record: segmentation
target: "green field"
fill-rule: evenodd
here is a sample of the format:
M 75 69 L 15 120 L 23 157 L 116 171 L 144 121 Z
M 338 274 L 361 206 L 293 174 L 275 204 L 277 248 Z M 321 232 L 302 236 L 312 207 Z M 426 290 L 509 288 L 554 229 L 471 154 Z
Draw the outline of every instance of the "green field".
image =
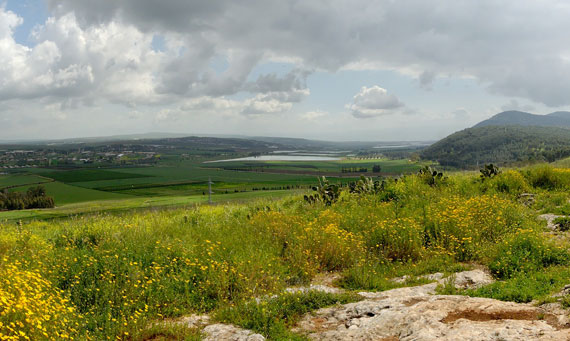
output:
M 41 176 L 51 177 L 78 187 L 108 192 L 141 196 L 167 196 L 194 195 L 201 194 L 208 189 L 208 178 L 214 182 L 213 189 L 215 193 L 231 193 L 258 190 L 277 190 L 302 187 L 307 188 L 316 183 L 316 174 L 280 174 L 256 172 L 248 172 L 210 168 L 203 168 L 205 163 L 185 161 L 151 167 L 128 168 L 108 170 L 101 169 L 64 171 L 36 170 Z M 352 180 L 348 178 L 341 181 L 346 182 Z M 101 175 L 96 174 L 101 171 Z
M 53 181 L 51 179 L 34 175 L 5 175 L 0 177 L 0 189 L 8 187 L 20 186 L 24 185 L 42 183 Z
M 403 160 L 373 159 L 369 160 L 347 159 L 335 161 L 280 161 L 204 163 L 207 159 L 183 160 L 172 155 L 164 158 L 160 164 L 153 166 L 104 169 L 100 168 L 70 169 L 46 169 L 36 168 L 19 171 L 31 173 L 0 177 L 0 187 L 17 186 L 11 191 L 26 191 L 33 183 L 43 182 L 48 195 L 53 197 L 58 208 L 52 214 L 40 209 L 28 212 L 0 212 L 0 219 L 38 218 L 101 210 L 111 210 L 118 205 L 121 209 L 171 205 L 181 205 L 204 201 L 209 179 L 213 181 L 212 189 L 216 200 L 223 198 L 230 200 L 268 196 L 288 190 L 308 190 L 318 182 L 317 177 L 326 173 L 332 183 L 347 183 L 357 180 L 360 173 L 341 173 L 342 167 L 369 168 L 368 176 L 391 175 L 417 172 L 421 164 Z M 244 168 L 254 164 L 261 171 L 249 171 L 231 170 L 226 168 Z M 370 173 L 373 165 L 380 165 L 382 173 Z M 94 203 L 90 209 L 85 206 L 89 203 Z M 76 207 L 66 207 L 73 204 L 81 204 Z M 101 203 L 107 199 L 109 204 Z M 119 205 L 121 199 L 126 201 Z
M 130 197 L 124 196 L 124 199 L 113 200 L 109 197 L 104 200 L 93 199 L 93 201 L 76 202 L 51 209 L 36 209 L 9 211 L 0 212 L 0 222 L 7 221 L 37 219 L 49 219 L 101 212 L 113 212 L 174 206 L 176 207 L 207 203 L 209 198 L 205 195 L 194 195 L 192 196 L 176 196 L 154 197 L 145 198 L 143 197 Z M 213 195 L 211 200 L 215 203 L 238 202 L 261 198 L 271 198 L 275 199 L 294 194 L 298 192 L 282 190 L 283 191 L 266 191 L 224 194 L 225 195 Z
M 56 205 L 65 205 L 75 203 L 103 200 L 116 200 L 129 198 L 130 196 L 123 194 L 93 190 L 69 185 L 59 182 L 51 182 L 43 184 L 46 190 L 46 194 L 54 198 Z M 14 189 L 14 191 L 26 191 L 30 186 L 22 186 Z
M 109 180 L 132 178 L 146 177 L 146 175 L 126 173 L 124 172 L 118 172 L 102 169 L 78 169 L 80 170 L 58 171 L 42 173 L 42 176 L 53 179 L 57 181 L 68 183 L 92 181 Z
M 380 175 L 398 175 L 404 173 L 409 173 L 418 171 L 424 164 L 405 160 L 371 159 L 358 159 L 348 158 L 336 161 L 236 161 L 209 163 L 204 165 L 204 167 L 229 169 L 235 168 L 247 170 L 248 169 L 263 171 L 303 171 L 308 173 L 321 172 L 340 173 L 343 168 L 368 168 L 368 173 L 372 174 L 372 167 L 378 164 L 381 168 Z

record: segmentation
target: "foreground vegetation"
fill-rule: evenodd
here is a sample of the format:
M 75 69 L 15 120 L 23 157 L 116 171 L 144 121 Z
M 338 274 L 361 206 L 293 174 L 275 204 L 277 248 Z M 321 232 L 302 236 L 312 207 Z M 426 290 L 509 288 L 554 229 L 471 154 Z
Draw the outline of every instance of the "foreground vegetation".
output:
M 343 274 L 337 284 L 347 289 L 364 290 L 384 290 L 400 285 L 388 280 L 395 276 L 410 275 L 409 283 L 420 283 L 419 275 L 439 271 L 452 272 L 478 264 L 486 265 L 500 282 L 466 294 L 518 301 L 543 299 L 566 284 L 564 275 L 570 273 L 570 257 L 565 239 L 551 239 L 544 234 L 545 224 L 536 220 L 537 213 L 569 210 L 570 170 L 539 166 L 531 168 L 489 173 L 485 175 L 463 173 L 448 176 L 426 169 L 420 174 L 382 182 L 362 182 L 350 189 L 339 190 L 328 200 L 304 200 L 300 195 L 280 200 L 210 206 L 197 206 L 180 209 L 83 216 L 50 222 L 42 221 L 1 225 L 0 230 L 0 334 L 7 339 L 82 338 L 96 339 L 141 338 L 153 333 L 153 322 L 191 313 L 208 312 L 218 321 L 228 322 L 252 329 L 274 339 L 304 338 L 288 330 L 300 315 L 315 308 L 356 299 L 353 295 L 302 293 L 268 298 L 290 286 L 306 284 L 320 272 L 337 272 Z M 197 331 L 172 330 L 173 335 L 188 333 L 192 338 L 200 337 Z M 534 202 L 529 200 L 523 193 L 534 193 Z

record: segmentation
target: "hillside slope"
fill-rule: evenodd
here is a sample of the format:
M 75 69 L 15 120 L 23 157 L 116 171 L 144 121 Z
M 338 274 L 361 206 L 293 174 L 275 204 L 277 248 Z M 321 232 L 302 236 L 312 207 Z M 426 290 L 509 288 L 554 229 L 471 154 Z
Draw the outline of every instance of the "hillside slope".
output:
M 559 127 L 565 127 L 570 128 L 570 112 L 562 111 L 556 112 L 546 115 L 537 115 L 525 112 L 517 111 L 504 111 L 494 116 L 475 125 L 474 128 L 486 126 L 512 126 L 516 125 L 525 126 Z
M 527 126 L 484 126 L 465 129 L 455 133 L 426 148 L 421 154 L 422 158 L 438 161 L 441 165 L 462 168 L 468 168 L 487 163 L 507 164 L 521 162 L 546 161 L 553 161 L 570 156 L 570 130 L 564 128 Z

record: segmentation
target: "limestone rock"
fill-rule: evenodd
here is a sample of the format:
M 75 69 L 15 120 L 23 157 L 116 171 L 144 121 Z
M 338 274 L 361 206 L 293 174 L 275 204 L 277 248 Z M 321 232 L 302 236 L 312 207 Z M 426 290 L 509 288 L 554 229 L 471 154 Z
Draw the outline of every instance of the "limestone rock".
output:
M 295 287 L 287 288 L 286 287 L 285 292 L 290 293 L 304 293 L 310 291 L 318 291 L 322 292 L 335 294 L 344 292 L 344 290 L 338 288 L 332 287 L 325 285 L 313 285 L 313 284 L 308 287 Z
M 228 341 L 264 341 L 265 339 L 262 335 L 253 333 L 253 332 L 236 327 L 232 325 L 222 324 L 214 324 L 206 326 L 203 330 L 205 336 L 202 340 L 209 341 L 217 341 L 221 340 Z
M 478 288 L 490 284 L 494 282 L 493 278 L 486 272 L 478 269 L 474 270 L 466 271 L 455 274 L 455 284 L 456 288 L 464 289 L 471 288 Z
M 362 292 L 358 293 L 367 299 L 362 301 L 323 309 L 305 316 L 297 326 L 294 331 L 308 334 L 312 340 L 382 340 L 387 341 L 398 340 L 402 341 L 411 340 L 423 341 L 444 340 L 570 340 L 570 329 L 567 329 L 567 320 L 563 311 L 490 299 L 461 296 L 435 295 L 435 287 L 447 279 L 441 277 L 438 282 L 420 286 L 401 288 L 375 293 Z M 473 288 L 488 284 L 494 280 L 483 270 L 473 270 L 455 274 L 455 285 L 459 288 Z
M 299 324 L 298 330 L 308 332 L 310 338 L 314 340 L 401 340 L 519 340 L 523 339 L 534 340 L 570 340 L 570 330 L 561 327 L 556 316 L 546 313 L 543 309 L 527 305 L 482 298 L 474 298 L 462 296 L 428 295 L 410 297 L 389 295 L 385 299 L 367 300 L 338 307 L 322 309 L 311 315 L 306 316 Z
M 198 328 L 200 327 L 208 324 L 211 318 L 207 315 L 191 315 L 189 316 L 185 316 L 181 318 L 174 321 L 174 323 L 184 325 L 190 328 Z
M 540 220 L 546 220 L 548 229 L 553 230 L 551 231 L 556 231 L 558 228 L 557 224 L 553 223 L 555 219 L 560 217 L 564 217 L 564 216 L 552 214 L 541 214 L 543 215 L 539 215 L 538 218 Z
M 436 281 L 442 279 L 444 275 L 442 274 L 444 273 L 437 273 L 420 276 L 419 277 L 419 278 L 428 279 L 426 280 Z M 391 279 L 390 281 L 401 284 L 406 282 L 407 281 L 412 278 L 412 277 L 408 275 L 404 275 L 404 276 Z

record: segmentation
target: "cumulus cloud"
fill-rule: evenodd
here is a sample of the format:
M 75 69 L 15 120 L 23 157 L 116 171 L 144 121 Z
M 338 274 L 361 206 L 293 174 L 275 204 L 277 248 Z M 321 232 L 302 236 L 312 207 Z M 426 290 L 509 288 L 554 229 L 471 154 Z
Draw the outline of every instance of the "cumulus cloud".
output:
M 0 46 L 0 100 L 45 98 L 60 99 L 62 103 L 74 98 L 80 99 L 86 104 L 97 98 L 103 98 L 113 102 L 130 103 L 149 103 L 157 100 L 157 96 L 152 89 L 152 73 L 156 63 L 156 53 L 144 47 L 150 45 L 151 37 L 143 34 L 132 26 L 122 26 L 112 22 L 105 26 L 81 28 L 72 13 L 58 18 L 50 18 L 42 25 L 37 27 L 32 34 L 37 43 L 32 49 L 19 44 L 13 39 L 13 29 L 21 22 L 15 14 L 0 7 L 0 34 L 4 37 Z
M 537 107 L 570 105 L 570 49 L 566 46 L 570 6 L 562 0 L 478 1 L 410 0 L 405 2 L 386 0 L 280 0 L 207 1 L 185 0 L 127 0 L 105 1 L 79 0 L 42 0 L 48 3 L 50 18 L 36 26 L 29 40 L 30 46 L 19 44 L 14 38 L 14 32 L 22 22 L 22 18 L 0 6 L 0 103 L 31 110 L 26 119 L 44 116 L 43 106 L 54 104 L 54 111 L 66 111 L 65 120 L 80 122 L 81 115 L 94 107 L 112 106 L 117 112 L 141 111 L 153 117 L 167 106 L 183 118 L 202 112 L 232 115 L 287 117 L 287 111 L 297 118 L 303 115 L 294 109 L 311 95 L 307 81 L 311 74 L 356 69 L 392 70 L 404 74 L 425 89 L 430 89 L 437 77 L 473 79 L 492 93 L 518 99 L 521 103 L 536 102 Z M 347 106 L 352 116 L 363 118 L 409 111 L 395 96 L 373 88 L 369 94 L 362 94 Z M 259 76 L 258 71 L 271 62 L 286 62 L 293 70 L 284 74 L 272 68 Z M 161 113 L 162 123 L 177 116 Z M 153 47 L 153 39 L 160 36 L 161 48 Z M 223 67 L 213 65 L 221 59 Z
M 307 70 L 294 69 L 285 75 L 281 77 L 274 73 L 261 75 L 257 78 L 257 80 L 246 85 L 246 89 L 253 92 L 265 93 L 272 92 L 289 92 L 306 89 L 307 88 L 306 81 L 307 77 L 312 73 Z
M 73 12 L 61 11 L 59 16 L 51 17 L 43 24 L 36 27 L 31 36 L 37 43 L 32 49 L 17 43 L 13 37 L 14 29 L 22 23 L 22 18 L 0 6 L 0 100 L 23 99 L 47 99 L 51 102 L 59 101 L 62 109 L 75 108 L 80 105 L 92 105 L 101 99 L 135 108 L 139 105 L 163 105 L 192 98 L 222 97 L 244 91 L 253 94 L 251 98 L 240 105 L 231 106 L 248 115 L 282 112 L 287 110 L 310 94 L 306 86 L 306 79 L 310 72 L 296 68 L 282 77 L 272 73 L 258 76 L 256 80 L 248 81 L 249 74 L 262 58 L 262 52 L 243 49 L 218 49 L 211 37 L 165 33 L 165 51 L 156 51 L 152 48 L 153 34 L 129 22 L 112 20 L 112 15 L 94 23 Z M 211 66 L 212 60 L 221 56 L 227 60 L 229 66 L 220 73 Z M 158 115 L 160 120 L 170 116 L 163 113 Z
M 240 114 L 251 117 L 259 116 L 267 114 L 273 114 L 282 113 L 290 110 L 294 103 L 287 96 L 280 93 L 269 93 L 267 94 L 259 94 L 253 97 L 241 101 L 228 99 L 224 97 L 218 97 L 204 96 L 186 101 L 180 108 L 183 111 L 189 112 L 218 114 L 233 115 Z
M 143 32 L 170 32 L 183 36 L 200 46 L 202 38 L 207 40 L 209 51 L 243 50 L 268 58 L 297 61 L 301 66 L 332 71 L 348 67 L 395 69 L 416 75 L 421 85 L 429 87 L 434 75 L 427 70 L 458 76 L 474 77 L 489 85 L 489 90 L 503 95 L 522 97 L 551 106 L 570 104 L 570 52 L 565 44 L 570 8 L 566 2 L 558 0 L 541 1 L 525 0 L 515 2 L 487 0 L 469 2 L 438 0 L 428 2 L 421 0 L 402 1 L 374 0 L 310 0 L 306 1 L 286 0 L 203 1 L 169 0 L 157 2 L 153 0 L 131 0 L 96 2 L 89 0 L 49 0 L 50 9 L 59 16 L 72 12 L 76 14 L 83 26 L 97 26 L 116 21 L 133 25 Z
M 347 106 L 347 108 L 351 110 L 353 116 L 357 118 L 368 118 L 393 114 L 399 109 L 405 106 L 395 95 L 388 94 L 387 90 L 376 85 L 369 88 L 367 87 L 362 87 L 360 92 L 353 97 L 353 104 Z

